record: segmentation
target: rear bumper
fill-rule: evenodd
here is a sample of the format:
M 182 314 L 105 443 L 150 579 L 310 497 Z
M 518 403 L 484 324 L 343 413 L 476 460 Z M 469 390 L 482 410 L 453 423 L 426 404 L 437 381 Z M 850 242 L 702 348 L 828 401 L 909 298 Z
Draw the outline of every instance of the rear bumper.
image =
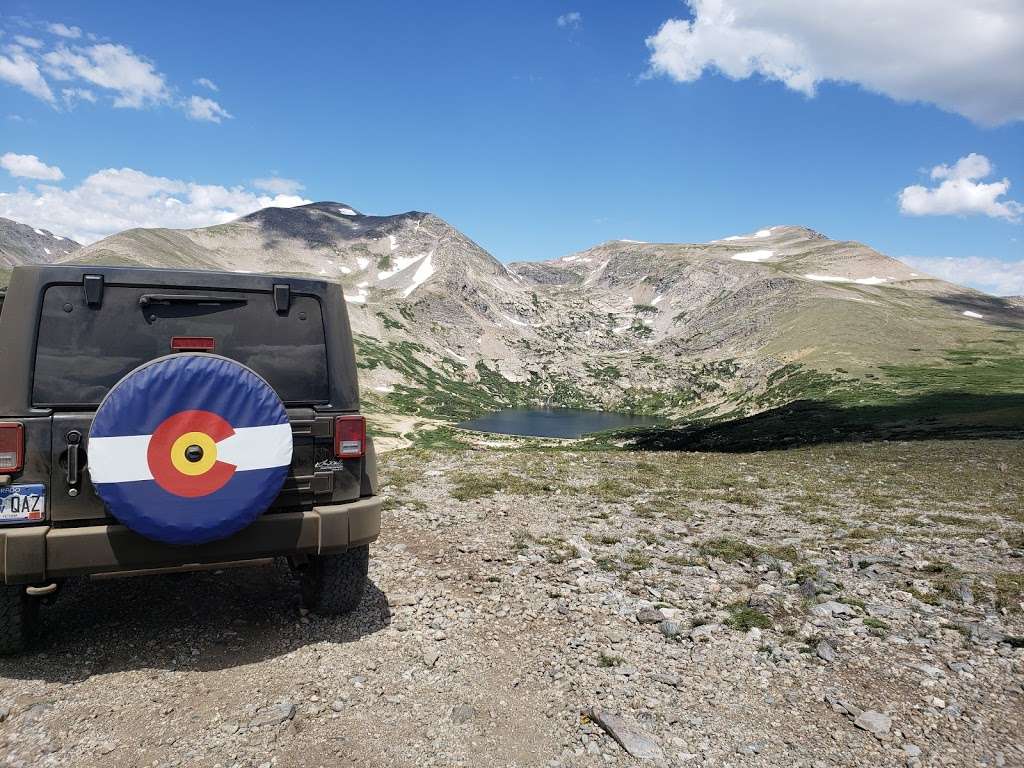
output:
M 175 546 L 149 540 L 120 525 L 93 525 L 74 528 L 55 528 L 46 526 L 0 529 L 0 576 L 6 584 L 35 583 L 69 576 L 256 559 L 280 555 L 334 553 L 372 542 L 380 533 L 381 497 L 366 497 L 353 502 L 315 508 L 311 511 L 263 515 L 242 531 L 226 539 L 196 546 Z

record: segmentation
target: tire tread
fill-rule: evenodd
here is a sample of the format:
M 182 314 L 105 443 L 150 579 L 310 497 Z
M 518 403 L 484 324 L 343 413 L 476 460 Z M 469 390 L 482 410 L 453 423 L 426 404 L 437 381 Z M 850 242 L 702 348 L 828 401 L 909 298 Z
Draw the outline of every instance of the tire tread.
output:
M 363 545 L 339 554 L 319 555 L 314 558 L 302 575 L 303 600 L 307 608 L 320 615 L 338 615 L 351 612 L 357 607 L 362 597 L 367 581 L 369 557 L 369 545 Z
M 23 586 L 0 584 L 0 655 L 8 656 L 22 652 L 27 648 L 35 623 L 35 606 L 31 602 L 32 598 L 28 597 Z

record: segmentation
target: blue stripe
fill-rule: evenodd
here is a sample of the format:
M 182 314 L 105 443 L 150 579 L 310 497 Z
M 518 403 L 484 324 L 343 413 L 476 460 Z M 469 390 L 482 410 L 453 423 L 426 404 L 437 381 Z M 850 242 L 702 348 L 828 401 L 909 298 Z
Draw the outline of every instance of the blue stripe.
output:
M 185 354 L 159 360 L 135 371 L 116 385 L 100 405 L 90 431 L 91 437 L 101 437 L 152 434 L 156 427 L 170 416 L 185 410 L 207 410 L 219 415 L 236 428 L 288 423 L 288 418 L 279 398 L 266 382 L 239 364 L 224 358 Z
M 206 496 L 191 499 L 176 496 L 165 491 L 152 480 L 99 484 L 95 487 L 114 516 L 136 532 L 149 538 L 171 544 L 199 544 L 227 537 L 252 523 L 275 499 L 288 472 L 288 467 L 237 472 L 224 487 Z

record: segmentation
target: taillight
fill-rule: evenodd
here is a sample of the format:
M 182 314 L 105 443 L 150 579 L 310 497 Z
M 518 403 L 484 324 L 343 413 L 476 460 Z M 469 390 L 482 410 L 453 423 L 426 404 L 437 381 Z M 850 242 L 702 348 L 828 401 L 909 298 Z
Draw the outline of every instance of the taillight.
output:
M 171 352 L 214 352 L 215 348 L 215 339 L 212 337 L 196 337 L 176 336 L 171 338 Z
M 335 455 L 339 458 L 359 458 L 365 455 L 366 435 L 366 426 L 365 417 L 358 415 L 346 415 L 335 418 Z
M 24 463 L 24 428 L 21 423 L 13 422 L 1 422 L 0 427 L 0 473 L 8 474 L 21 471 Z

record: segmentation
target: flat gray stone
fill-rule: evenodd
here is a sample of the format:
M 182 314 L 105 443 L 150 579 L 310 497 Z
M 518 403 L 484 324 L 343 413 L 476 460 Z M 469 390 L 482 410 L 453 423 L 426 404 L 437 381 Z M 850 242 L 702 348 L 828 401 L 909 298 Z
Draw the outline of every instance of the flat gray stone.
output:
M 689 636 L 694 642 L 709 641 L 714 634 L 722 630 L 722 624 L 710 623 L 697 626 L 690 631 Z
M 889 733 L 892 722 L 891 718 L 883 713 L 873 710 L 866 710 L 858 715 L 854 720 L 854 724 L 858 727 L 880 737 Z
M 296 708 L 294 704 L 290 702 L 283 702 L 274 704 L 267 705 L 258 709 L 255 715 L 250 722 L 250 726 L 255 727 L 260 727 L 274 725 L 278 725 L 286 721 L 294 718 L 296 712 Z
M 462 704 L 453 708 L 451 715 L 452 722 L 458 725 L 466 723 L 476 715 L 476 710 L 472 705 L 466 704 Z
M 855 609 L 851 606 L 847 604 L 834 601 L 827 601 L 816 605 L 811 608 L 811 613 L 816 616 L 826 618 L 847 616 L 845 617 L 853 617 L 857 615 Z
M 817 656 L 829 664 L 836 659 L 836 651 L 828 641 L 823 640 L 818 643 L 816 650 Z
M 669 673 L 660 672 L 656 672 L 651 675 L 651 679 L 655 682 L 663 684 L 672 687 L 677 687 L 681 681 L 677 675 Z
M 22 716 L 23 722 L 31 724 L 41 720 L 53 707 L 53 702 L 46 701 L 36 702 L 27 707 Z
M 653 607 L 643 607 L 637 613 L 637 621 L 642 624 L 659 624 L 666 619 L 665 615 L 659 610 Z
M 641 760 L 654 760 L 663 759 L 663 751 L 650 735 L 645 732 L 637 725 L 619 716 L 608 713 L 598 706 L 593 706 L 589 713 L 590 718 L 610 736 L 630 755 Z
M 923 662 L 917 662 L 907 665 L 912 669 L 919 672 L 929 678 L 933 679 L 937 679 L 944 676 L 945 674 L 940 668 Z

